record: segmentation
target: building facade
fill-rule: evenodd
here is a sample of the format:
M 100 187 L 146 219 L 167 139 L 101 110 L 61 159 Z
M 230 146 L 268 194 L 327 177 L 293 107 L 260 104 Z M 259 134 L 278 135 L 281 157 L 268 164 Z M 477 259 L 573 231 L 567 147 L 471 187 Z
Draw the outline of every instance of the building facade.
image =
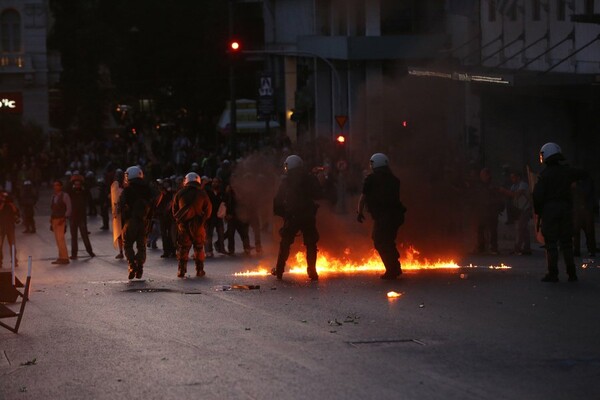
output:
M 269 68 L 274 72 L 278 89 L 279 108 L 287 113 L 286 131 L 293 141 L 318 143 L 316 149 L 322 149 L 321 144 L 333 143 L 336 136 L 342 134 L 346 137 L 345 148 L 346 155 L 362 157 L 369 151 L 382 151 L 393 144 L 408 126 L 413 115 L 415 89 L 400 79 L 406 75 L 406 66 L 413 61 L 433 60 L 447 42 L 444 19 L 444 2 L 435 0 L 403 1 L 385 0 L 264 0 L 265 50 L 270 56 Z M 423 108 L 429 109 L 426 101 Z
M 49 103 L 50 89 L 59 81 L 60 65 L 58 54 L 48 52 L 46 40 L 51 21 L 49 15 L 47 0 L 0 0 L 0 114 L 10 114 L 20 116 L 24 122 L 37 124 L 46 132 L 50 130 L 49 113 Z

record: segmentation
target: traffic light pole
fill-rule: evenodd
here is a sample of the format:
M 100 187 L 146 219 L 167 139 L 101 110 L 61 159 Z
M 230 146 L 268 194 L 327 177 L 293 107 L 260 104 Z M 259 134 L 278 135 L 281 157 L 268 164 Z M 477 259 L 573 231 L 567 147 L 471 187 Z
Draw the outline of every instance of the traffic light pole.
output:
M 229 142 L 230 152 L 234 161 L 237 156 L 237 145 L 236 141 L 237 127 L 237 106 L 236 101 L 235 78 L 235 58 L 233 54 L 230 59 L 229 74 L 230 106 L 230 118 L 229 133 L 230 137 Z M 231 40 L 234 35 L 234 10 L 235 0 L 229 0 L 229 34 Z

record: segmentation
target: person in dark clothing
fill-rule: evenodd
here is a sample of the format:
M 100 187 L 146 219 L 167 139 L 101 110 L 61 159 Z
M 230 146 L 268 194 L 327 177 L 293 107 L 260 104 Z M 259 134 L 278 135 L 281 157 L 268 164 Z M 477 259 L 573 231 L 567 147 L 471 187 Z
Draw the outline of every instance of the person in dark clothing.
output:
M 80 233 L 86 250 L 90 257 L 95 257 L 88 234 L 87 223 L 87 212 L 88 198 L 87 191 L 83 188 L 83 179 L 74 179 L 72 182 L 72 187 L 69 194 L 71 199 L 71 214 L 70 223 L 71 245 L 71 255 L 70 259 L 74 260 L 78 258 L 78 230 Z
M 163 249 L 163 253 L 160 258 L 168 258 L 176 255 L 174 240 L 177 237 L 173 231 L 176 229 L 173 218 L 172 210 L 173 192 L 171 179 L 164 179 L 161 184 L 161 191 L 155 203 L 155 215 L 158 219 L 160 228 L 161 238 Z
M 490 253 L 494 255 L 498 254 L 498 216 L 505 207 L 503 195 L 500 188 L 492 184 L 491 172 L 487 167 L 480 170 L 480 179 L 478 183 L 474 188 L 474 194 L 473 198 L 475 201 L 474 208 L 477 226 L 476 227 L 477 245 L 474 253 L 481 253 L 485 252 L 486 246 L 486 233 L 489 238 Z
M 211 202 L 212 210 L 210 217 L 207 221 L 207 239 L 205 249 L 207 257 L 211 257 L 214 256 L 213 247 L 213 234 L 216 230 L 217 239 L 214 243 L 214 249 L 220 253 L 225 254 L 224 241 L 224 215 L 219 215 L 219 210 L 223 210 L 225 199 L 225 197 L 222 191 L 221 182 L 219 178 L 214 178 L 211 183 L 209 188 L 207 189 L 207 193 Z
M 8 193 L 2 192 L 0 195 L 0 268 L 2 268 L 3 258 L 3 250 L 5 237 L 8 240 L 9 250 L 12 260 L 12 247 L 15 246 L 15 257 L 14 261 L 15 267 L 18 266 L 18 261 L 16 255 L 15 225 L 20 222 L 20 212 L 18 208 L 14 203 L 12 199 Z
M 34 209 L 38 199 L 38 195 L 37 191 L 30 180 L 24 181 L 22 191 L 21 191 L 19 203 L 22 209 L 23 213 L 23 223 L 25 227 L 24 233 L 36 233 L 36 229 L 34 215 L 35 214 Z
M 249 223 L 240 219 L 240 214 L 239 203 L 236 192 L 232 186 L 228 185 L 226 188 L 225 198 L 226 208 L 226 214 L 225 219 L 227 222 L 227 229 L 225 233 L 228 243 L 228 255 L 235 256 L 235 233 L 237 232 L 241 239 L 245 254 L 250 256 L 251 250 L 249 239 Z
M 174 196 L 172 210 L 173 216 L 178 229 L 177 244 L 178 270 L 177 276 L 181 278 L 185 277 L 190 250 L 193 245 L 196 271 L 196 276 L 201 277 L 205 276 L 204 265 L 205 255 L 204 248 L 206 236 L 205 225 L 206 221 L 210 216 L 212 209 L 211 203 L 206 193 L 201 187 L 201 180 L 199 175 L 191 171 L 185 176 L 184 185 Z
M 111 206 L 110 195 L 110 191 L 108 186 L 106 183 L 104 178 L 101 177 L 97 179 L 97 184 L 99 195 L 99 201 L 100 215 L 102 219 L 102 226 L 99 228 L 102 230 L 109 230 L 109 210 Z
M 574 261 L 572 237 L 573 233 L 573 219 L 572 184 L 578 180 L 583 178 L 587 175 L 582 171 L 574 169 L 565 164 L 561 149 L 556 143 L 547 143 L 540 149 L 540 162 L 546 165 L 545 169 L 540 173 L 533 191 L 534 212 L 538 215 L 541 221 L 541 230 L 544 237 L 548 272 L 542 279 L 543 282 L 558 282 L 558 270 L 559 246 L 562 251 L 569 281 L 573 282 L 578 280 Z
M 140 279 L 143 274 L 143 267 L 146 260 L 146 240 L 151 218 L 151 211 L 152 201 L 154 197 L 151 189 L 143 180 L 143 171 L 137 166 L 132 166 L 127 169 L 125 173 L 125 186 L 119 200 L 119 208 L 123 222 L 123 244 L 125 256 L 129 265 L 129 279 L 135 278 Z M 135 243 L 137 252 L 133 249 Z
M 577 181 L 573 187 L 573 213 L 574 231 L 573 235 L 574 249 L 574 256 L 579 257 L 581 249 L 581 231 L 583 230 L 586 240 L 586 245 L 589 257 L 595 257 L 596 253 L 596 244 L 594 220 L 594 209 L 597 203 L 593 181 L 590 176 Z
M 304 243 L 306 248 L 307 270 L 308 277 L 314 281 L 318 280 L 318 275 L 316 267 L 317 251 L 317 243 L 319 239 L 319 235 L 316 225 L 316 215 L 318 207 L 315 200 L 321 197 L 321 190 L 317 178 L 304 169 L 303 161 L 298 155 L 291 155 L 285 159 L 284 165 L 286 174 L 274 199 L 274 214 L 283 218 L 284 222 L 280 232 L 281 240 L 276 264 L 271 273 L 281 281 L 284 271 L 286 262 L 289 256 L 290 248 L 293 243 L 298 232 L 302 232 Z
M 386 155 L 382 153 L 374 153 L 370 159 L 372 173 L 365 178 L 361 195 L 358 203 L 357 220 L 361 224 L 364 220 L 364 210 L 365 206 L 370 213 L 374 221 L 372 236 L 375 248 L 378 252 L 387 271 L 379 278 L 390 280 L 396 279 L 402 272 L 396 242 L 396 238 L 399 228 L 403 223 L 406 209 L 400 200 L 400 181 L 392 172 L 389 167 L 389 161 Z

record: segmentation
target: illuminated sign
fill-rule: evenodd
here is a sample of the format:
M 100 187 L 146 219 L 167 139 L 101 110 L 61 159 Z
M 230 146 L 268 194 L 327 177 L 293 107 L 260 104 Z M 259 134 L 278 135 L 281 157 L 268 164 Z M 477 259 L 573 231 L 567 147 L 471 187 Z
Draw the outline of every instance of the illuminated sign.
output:
M 19 92 L 0 92 L 0 113 L 5 114 L 22 114 L 23 110 L 23 103 L 22 94 Z

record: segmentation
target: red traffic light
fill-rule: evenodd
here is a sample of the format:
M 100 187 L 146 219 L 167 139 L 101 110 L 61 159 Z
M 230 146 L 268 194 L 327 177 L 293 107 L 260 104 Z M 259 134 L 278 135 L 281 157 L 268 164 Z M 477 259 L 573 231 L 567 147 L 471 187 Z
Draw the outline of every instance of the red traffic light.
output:
M 344 144 L 346 141 L 346 139 L 344 135 L 338 135 L 336 138 L 336 142 L 339 144 Z
M 239 42 L 237 41 L 231 41 L 229 45 L 230 50 L 234 52 L 236 52 L 240 50 L 241 48 L 241 46 Z

